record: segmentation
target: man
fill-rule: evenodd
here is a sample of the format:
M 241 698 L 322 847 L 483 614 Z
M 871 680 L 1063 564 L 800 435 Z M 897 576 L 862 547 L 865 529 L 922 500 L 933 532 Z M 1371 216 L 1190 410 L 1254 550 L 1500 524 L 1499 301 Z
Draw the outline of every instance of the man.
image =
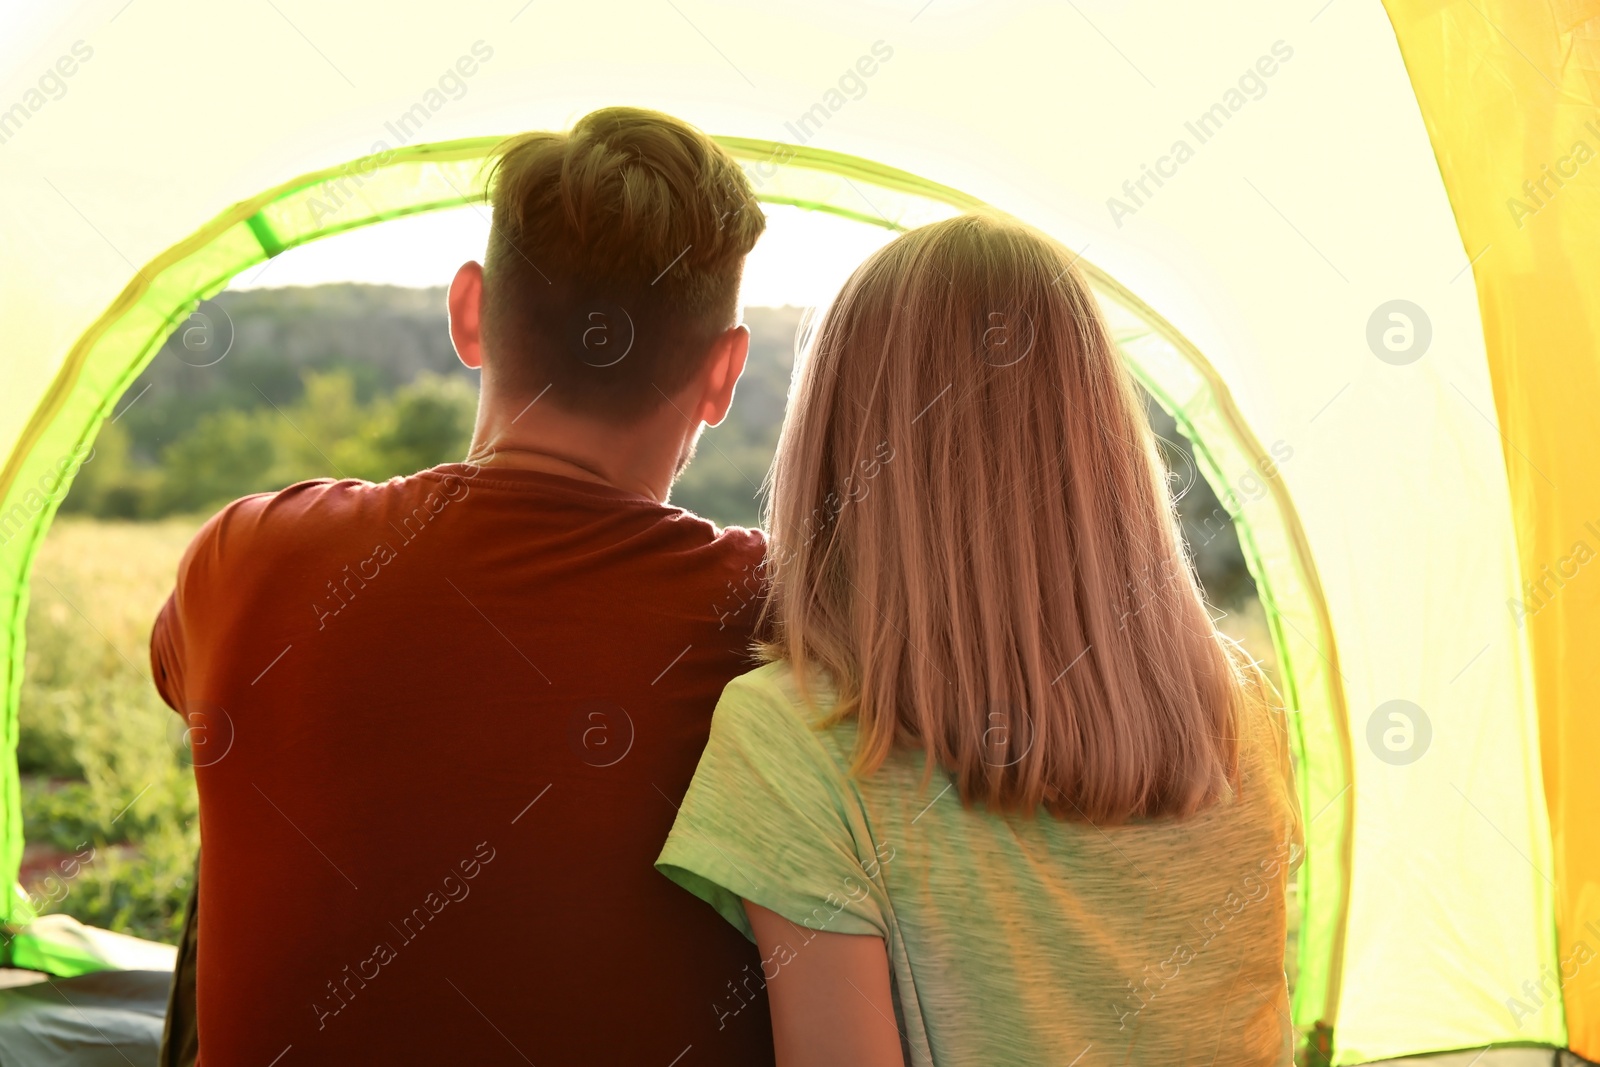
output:
M 726 1012 L 729 991 L 760 992 L 760 963 L 751 947 L 712 911 L 652 869 L 695 767 L 722 684 L 745 668 L 755 611 L 740 588 L 765 551 L 759 532 L 715 526 L 665 503 L 702 430 L 725 416 L 749 346 L 737 303 L 742 264 L 765 223 L 738 165 L 702 133 L 666 115 L 618 107 L 589 114 L 568 133 L 531 133 L 507 142 L 490 183 L 495 222 L 484 265 L 463 265 L 449 290 L 450 335 L 464 364 L 481 369 L 482 391 L 470 460 L 383 483 L 320 480 L 237 501 L 211 520 L 191 544 L 151 640 L 157 686 L 191 728 L 201 805 L 197 1014 L 202 1064 L 371 1062 L 703 1065 L 771 1062 L 767 1011 Z

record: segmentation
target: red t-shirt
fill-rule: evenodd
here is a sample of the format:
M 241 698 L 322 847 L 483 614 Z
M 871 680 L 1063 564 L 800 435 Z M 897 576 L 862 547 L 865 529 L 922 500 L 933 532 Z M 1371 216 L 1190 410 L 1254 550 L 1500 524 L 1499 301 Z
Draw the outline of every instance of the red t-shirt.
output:
M 188 720 L 202 805 L 197 1008 L 202 1062 L 211 1065 L 373 1062 L 704 1065 L 772 1062 L 768 1012 L 718 1013 L 732 989 L 759 987 L 759 956 L 726 921 L 652 868 L 707 738 L 711 713 L 724 683 L 746 668 L 762 535 L 709 522 L 624 491 L 544 473 L 453 464 L 382 484 L 318 481 L 237 501 L 207 523 L 190 547 L 152 637 L 152 661 L 163 698 Z

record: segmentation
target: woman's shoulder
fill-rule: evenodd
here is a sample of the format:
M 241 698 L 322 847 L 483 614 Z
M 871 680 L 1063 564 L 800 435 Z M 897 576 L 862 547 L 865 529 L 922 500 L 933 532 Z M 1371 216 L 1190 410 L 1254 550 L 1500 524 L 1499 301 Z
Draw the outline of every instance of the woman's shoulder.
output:
M 855 742 L 855 722 L 851 719 L 838 720 L 834 714 L 837 702 L 837 690 L 826 676 L 813 668 L 802 682 L 790 661 L 771 661 L 732 679 L 725 687 L 713 717 L 712 734 L 758 742 L 765 749 L 787 751 L 791 756 L 841 769 L 850 765 Z
M 780 710 L 808 728 L 817 729 L 827 725 L 837 701 L 836 689 L 823 673 L 814 669 L 802 680 L 788 660 L 774 660 L 735 677 L 725 685 L 719 714 L 725 704 L 740 712 L 746 712 L 758 706 L 774 711 Z

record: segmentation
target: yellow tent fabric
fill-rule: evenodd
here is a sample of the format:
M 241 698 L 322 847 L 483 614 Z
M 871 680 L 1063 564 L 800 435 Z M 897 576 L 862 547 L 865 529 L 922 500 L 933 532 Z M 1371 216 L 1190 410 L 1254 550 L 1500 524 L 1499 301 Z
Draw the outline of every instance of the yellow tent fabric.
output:
M 714 0 L 608 0 L 577 6 L 467 0 L 450 6 L 116 0 L 103 6 L 41 8 L 0 37 L 6 96 L 0 96 L 0 331 L 0 637 L 5 684 L 0 879 L 15 873 L 22 845 L 14 751 L 29 563 L 87 443 L 164 335 L 243 267 L 325 234 L 479 199 L 478 164 L 499 134 L 562 126 L 594 107 L 625 102 L 674 112 L 718 136 L 742 159 L 762 198 L 898 228 L 972 207 L 1005 211 L 1053 233 L 1081 254 L 1131 367 L 1176 418 L 1236 522 L 1269 613 L 1294 715 L 1308 833 L 1295 1023 L 1332 1030 L 1334 1063 L 1521 1041 L 1600 1055 L 1594 968 L 1553 984 L 1595 913 L 1594 761 L 1600 750 L 1591 704 L 1596 602 L 1567 558 L 1600 509 L 1591 472 L 1595 363 L 1591 314 L 1596 169 L 1581 169 L 1517 227 L 1503 201 L 1562 162 L 1596 111 L 1593 0 L 1547 7 L 1498 2 L 1242 1 L 1147 11 L 1115 3 L 822 2 L 791 10 Z M 1548 571 L 1565 583 L 1534 612 L 1520 612 Z
M 1544 6 L 1499 2 L 1477 10 L 1395 10 L 1395 25 L 1474 269 L 1517 523 L 1523 587 L 1508 607 L 1530 633 L 1542 736 L 1544 779 L 1551 816 L 1559 950 L 1571 1047 L 1600 1056 L 1600 922 L 1600 778 L 1593 762 L 1600 749 L 1600 653 L 1600 582 L 1584 570 L 1600 551 L 1600 429 L 1594 401 L 1600 397 L 1600 138 L 1600 2 Z

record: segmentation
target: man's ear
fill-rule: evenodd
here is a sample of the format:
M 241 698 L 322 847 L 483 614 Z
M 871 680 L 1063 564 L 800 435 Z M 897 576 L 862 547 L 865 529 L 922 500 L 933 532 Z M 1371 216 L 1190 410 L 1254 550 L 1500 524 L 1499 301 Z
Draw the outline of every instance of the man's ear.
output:
M 749 331 L 745 325 L 739 324 L 724 331 L 714 339 L 706 367 L 702 374 L 703 392 L 694 417 L 712 427 L 719 425 L 725 418 L 731 405 L 736 384 L 745 367 L 749 346 Z
M 469 261 L 461 266 L 452 280 L 447 297 L 449 333 L 458 358 L 470 369 L 482 369 L 481 311 L 483 288 L 483 268 L 477 261 Z

